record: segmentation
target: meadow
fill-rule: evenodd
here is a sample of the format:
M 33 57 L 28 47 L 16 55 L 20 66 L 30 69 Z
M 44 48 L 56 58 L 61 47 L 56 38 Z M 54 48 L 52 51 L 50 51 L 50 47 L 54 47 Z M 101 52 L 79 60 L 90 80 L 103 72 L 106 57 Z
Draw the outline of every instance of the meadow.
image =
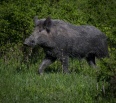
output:
M 45 72 L 42 76 L 37 73 L 38 67 L 42 59 L 38 59 L 38 61 L 34 63 L 28 63 L 28 65 L 20 62 L 22 57 L 21 56 L 16 54 L 20 53 L 16 51 L 14 52 L 11 51 L 9 51 L 10 54 L 0 60 L 0 103 L 113 103 L 115 99 L 116 98 L 109 98 L 106 89 L 109 85 L 107 81 L 101 80 L 98 78 L 101 72 L 101 70 L 104 67 L 100 67 L 100 62 L 101 61 L 97 60 L 98 64 L 98 68 L 94 69 L 89 67 L 85 60 L 79 61 L 75 59 L 73 60 L 70 59 L 70 64 L 69 68 L 70 72 L 71 73 L 67 74 L 62 73 L 62 66 L 59 61 L 57 61 L 53 64 L 46 68 Z

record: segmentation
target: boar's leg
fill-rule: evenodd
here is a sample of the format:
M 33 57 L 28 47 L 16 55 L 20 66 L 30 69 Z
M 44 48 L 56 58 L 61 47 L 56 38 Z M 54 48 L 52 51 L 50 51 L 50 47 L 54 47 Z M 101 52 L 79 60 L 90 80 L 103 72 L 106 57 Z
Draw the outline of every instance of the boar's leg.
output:
M 40 65 L 39 70 L 39 74 L 43 74 L 45 68 L 51 64 L 57 59 L 52 57 L 47 57 L 47 55 Z
M 68 68 L 68 56 L 63 56 L 61 59 L 62 66 L 64 74 L 65 73 L 69 73 Z
M 89 56 L 86 57 L 86 59 L 89 65 L 93 67 L 94 68 L 96 68 L 95 55 L 96 54 L 91 53 L 87 55 Z

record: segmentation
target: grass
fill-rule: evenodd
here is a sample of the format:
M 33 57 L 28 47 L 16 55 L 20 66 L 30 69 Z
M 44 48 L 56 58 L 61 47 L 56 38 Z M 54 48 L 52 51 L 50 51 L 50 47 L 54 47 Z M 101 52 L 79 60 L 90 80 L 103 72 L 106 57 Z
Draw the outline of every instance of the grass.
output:
M 11 59 L 6 62 L 4 62 L 1 58 L 0 63 L 0 103 L 111 103 L 109 102 L 113 103 L 113 102 L 106 100 L 103 98 L 102 97 L 102 92 L 103 84 L 106 88 L 107 84 L 108 83 L 101 81 L 97 82 L 97 73 L 95 69 L 89 68 L 85 62 L 85 64 L 81 69 L 81 66 L 78 66 L 78 71 L 73 71 L 69 74 L 64 74 L 60 71 L 57 71 L 47 72 L 43 75 L 38 75 L 36 71 L 37 71 L 38 63 L 34 64 L 31 64 L 28 69 L 24 64 L 20 65 L 20 63 L 13 58 L 11 58 Z M 59 66 L 60 64 L 56 62 L 47 69 L 52 68 L 52 69 L 56 68 L 57 63 Z M 73 69 L 76 68 L 76 65 L 79 65 L 74 62 L 70 67 L 71 70 L 73 64 Z
M 75 74 L 66 75 L 58 73 L 56 74 L 46 74 L 42 76 L 35 75 L 34 73 L 27 73 L 25 74 L 21 73 L 23 74 L 11 75 L 5 75 L 3 80 L 2 78 L 0 89 L 1 93 L 1 103 L 13 103 L 17 102 L 22 103 L 38 103 L 36 102 L 45 103 L 65 103 L 63 102 L 69 103 L 71 102 L 76 103 L 86 102 L 91 103 L 93 102 L 93 98 L 95 95 L 95 93 L 91 93 L 95 91 L 96 91 L 95 86 L 96 86 L 96 82 L 94 78 L 92 81 L 92 78 L 86 76 L 86 77 Z M 88 82 L 87 80 L 88 78 Z M 86 87 L 85 85 L 86 83 Z

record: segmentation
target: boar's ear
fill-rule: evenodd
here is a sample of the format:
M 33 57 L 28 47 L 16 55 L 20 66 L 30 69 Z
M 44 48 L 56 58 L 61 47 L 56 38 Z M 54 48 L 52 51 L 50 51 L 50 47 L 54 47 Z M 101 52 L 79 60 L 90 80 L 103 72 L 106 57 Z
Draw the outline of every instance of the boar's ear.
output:
M 50 17 L 47 17 L 49 18 L 45 18 L 47 19 L 45 20 L 43 25 L 47 32 L 49 33 L 50 31 L 51 25 L 52 27 L 52 22 Z
M 34 23 L 36 27 L 38 25 L 38 21 L 39 21 L 37 16 L 34 17 Z

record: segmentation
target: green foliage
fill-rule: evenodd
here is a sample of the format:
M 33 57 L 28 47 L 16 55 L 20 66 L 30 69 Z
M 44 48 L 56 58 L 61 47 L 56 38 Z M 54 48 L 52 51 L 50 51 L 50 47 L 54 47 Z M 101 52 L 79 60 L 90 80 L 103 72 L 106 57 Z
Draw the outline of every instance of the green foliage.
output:
M 30 16 L 34 14 L 33 13 L 31 10 L 32 9 L 26 8 L 27 7 L 23 5 L 25 4 L 21 5 L 23 4 L 17 2 L 17 3 L 12 2 L 10 3 L 4 3 L 1 5 L 0 14 L 1 12 L 0 20 L 1 18 L 0 25 L 1 30 L 0 33 L 0 38 L 1 44 L 6 44 L 7 42 L 14 43 L 22 42 L 20 41 L 25 39 L 23 38 L 28 34 L 29 34 L 32 28 L 32 23 L 29 21 L 32 21 L 31 17 L 33 16 Z
M 114 29 L 116 21 L 115 18 L 116 18 L 115 11 L 115 7 L 116 3 L 115 0 L 109 1 L 105 0 L 107 1 L 101 0 L 103 1 L 95 0 L 94 2 L 90 0 L 84 0 L 82 1 L 78 0 L 74 1 L 60 0 L 56 1 L 52 0 L 48 1 L 49 0 L 29 0 L 31 1 L 25 0 L 26 1 L 20 0 L 16 1 L 12 0 L 6 1 L 8 0 L 4 1 L 1 1 L 0 8 L 0 29 L 1 27 L 0 34 L 0 38 L 1 44 L 6 44 L 6 42 L 15 43 L 21 42 L 32 32 L 33 24 L 33 20 L 32 20 L 35 15 L 39 16 L 39 18 L 45 18 L 49 15 L 53 18 L 62 19 L 66 21 L 68 21 L 75 24 L 91 24 L 101 28 L 105 26 L 106 27 L 112 29 L 111 36 L 110 36 L 112 41 L 116 41 L 114 40 L 112 40 L 112 35 L 114 36 L 116 35 L 114 35 L 116 31 L 115 27 Z

